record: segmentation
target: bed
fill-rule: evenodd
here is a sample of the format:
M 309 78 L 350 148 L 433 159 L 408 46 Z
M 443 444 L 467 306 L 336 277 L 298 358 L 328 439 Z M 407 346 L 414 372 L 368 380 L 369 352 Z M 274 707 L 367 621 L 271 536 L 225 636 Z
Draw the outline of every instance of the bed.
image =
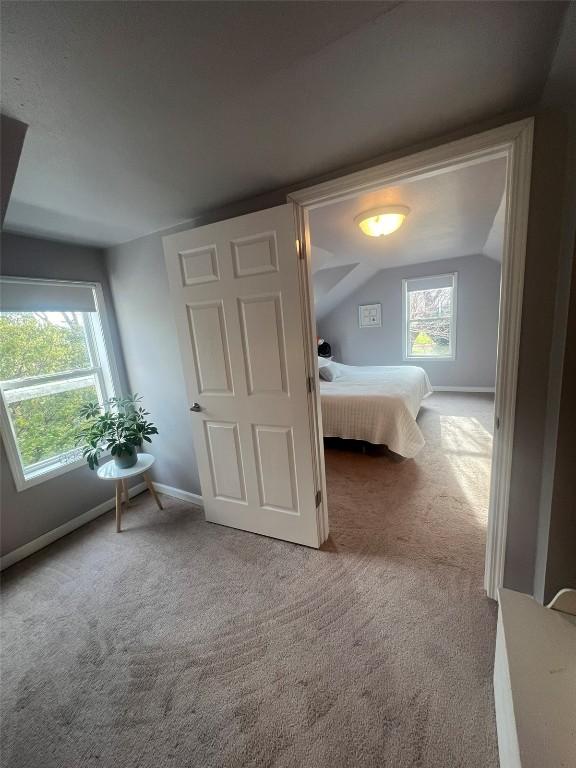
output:
M 385 445 L 392 451 L 406 458 L 413 458 L 424 445 L 425 441 L 416 421 L 422 400 L 433 392 L 428 376 L 422 368 L 415 366 L 351 366 L 331 361 L 330 368 L 333 381 L 320 380 L 321 404 L 324 436 L 364 441 L 375 444 Z

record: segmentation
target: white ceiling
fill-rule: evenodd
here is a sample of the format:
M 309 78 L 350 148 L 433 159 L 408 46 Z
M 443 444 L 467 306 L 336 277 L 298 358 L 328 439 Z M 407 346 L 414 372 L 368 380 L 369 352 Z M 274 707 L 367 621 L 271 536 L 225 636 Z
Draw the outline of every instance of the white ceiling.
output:
M 504 157 L 442 173 L 436 176 L 388 187 L 314 210 L 309 214 L 317 316 L 322 317 L 346 296 L 382 269 L 470 255 L 484 255 L 501 260 L 504 217 L 504 199 L 506 164 Z M 380 205 L 406 205 L 411 210 L 401 228 L 387 237 L 375 238 L 365 236 L 354 222 L 356 215 Z
M 226 203 L 282 187 L 499 114 L 532 106 L 542 95 L 567 4 L 556 2 L 239 2 L 4 2 L 2 10 L 2 84 L 4 112 L 30 125 L 6 220 L 7 229 L 104 245 L 121 242 L 183 221 Z

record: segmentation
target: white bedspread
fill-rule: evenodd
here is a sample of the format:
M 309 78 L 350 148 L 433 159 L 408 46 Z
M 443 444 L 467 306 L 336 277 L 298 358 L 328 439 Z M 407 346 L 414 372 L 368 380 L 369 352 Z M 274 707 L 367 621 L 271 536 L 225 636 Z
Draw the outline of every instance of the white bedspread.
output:
M 384 444 L 392 451 L 408 458 L 414 457 L 426 442 L 415 420 L 423 399 L 433 392 L 428 376 L 422 368 L 414 366 L 350 366 L 338 363 L 334 363 L 342 375 L 333 382 L 320 381 L 323 430 L 325 436 L 366 441 L 375 444 Z

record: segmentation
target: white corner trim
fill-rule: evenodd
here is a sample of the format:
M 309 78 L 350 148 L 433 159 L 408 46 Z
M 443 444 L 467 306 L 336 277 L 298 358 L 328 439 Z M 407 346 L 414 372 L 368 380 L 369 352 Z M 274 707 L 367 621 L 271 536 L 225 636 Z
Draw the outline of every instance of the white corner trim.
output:
M 115 498 L 111 498 L 82 514 L 75 517 L 63 524 L 1 557 L 0 562 L 0 571 L 27 557 L 107 512 L 115 508 Z M 146 486 L 143 482 L 129 488 L 129 496 L 132 497 L 146 490 Z
M 433 390 L 439 392 L 458 392 L 481 393 L 495 393 L 495 387 L 469 386 L 433 386 Z
M 517 729 L 514 709 L 506 644 L 501 613 L 499 609 L 497 625 L 493 684 L 499 756 L 501 768 L 521 768 L 521 763 Z
M 157 492 L 182 500 L 187 501 L 196 506 L 203 508 L 203 497 L 195 493 L 176 488 L 171 486 L 156 482 L 153 482 L 153 486 Z
M 502 264 L 495 402 L 495 422 L 496 426 L 493 445 L 484 584 L 488 597 L 497 599 L 499 588 L 503 585 L 507 535 L 511 472 L 514 440 L 516 395 L 520 345 L 520 337 L 529 206 L 533 132 L 533 119 L 524 122 L 510 149 L 507 172 L 507 197 L 505 239 Z

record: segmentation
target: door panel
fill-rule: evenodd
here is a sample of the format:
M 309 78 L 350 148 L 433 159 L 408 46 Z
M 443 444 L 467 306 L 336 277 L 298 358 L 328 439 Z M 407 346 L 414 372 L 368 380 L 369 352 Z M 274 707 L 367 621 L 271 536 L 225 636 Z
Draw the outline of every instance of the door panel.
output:
M 201 304 L 192 304 L 188 305 L 190 336 L 195 364 L 195 371 L 197 379 L 197 386 L 199 394 L 233 394 L 233 388 L 230 369 L 229 350 L 227 339 L 222 302 Z
M 205 421 L 205 426 L 207 447 L 211 473 L 213 494 L 216 498 L 246 503 L 244 472 L 237 424 Z
M 243 351 L 245 356 L 245 365 L 247 377 L 248 395 L 271 393 L 287 394 L 287 382 L 283 321 L 280 295 L 273 295 L 239 299 Z
M 199 284 L 219 280 L 216 252 L 214 246 L 208 248 L 181 252 L 180 257 L 183 285 L 189 285 Z
M 274 272 L 278 270 L 277 246 L 275 232 L 269 232 L 232 241 L 232 246 L 234 273 L 236 277 L 241 277 L 262 274 L 268 272 Z
M 188 425 L 193 434 L 207 520 L 316 547 L 320 545 L 316 506 L 316 494 L 307 383 L 294 211 L 291 204 L 164 237 L 164 248 L 190 406 L 197 401 L 202 410 L 190 413 Z
M 298 513 L 298 507 L 295 468 L 295 461 L 291 428 L 274 426 L 255 425 L 254 430 L 256 448 L 258 480 L 260 493 L 260 504 L 264 507 L 289 512 Z

